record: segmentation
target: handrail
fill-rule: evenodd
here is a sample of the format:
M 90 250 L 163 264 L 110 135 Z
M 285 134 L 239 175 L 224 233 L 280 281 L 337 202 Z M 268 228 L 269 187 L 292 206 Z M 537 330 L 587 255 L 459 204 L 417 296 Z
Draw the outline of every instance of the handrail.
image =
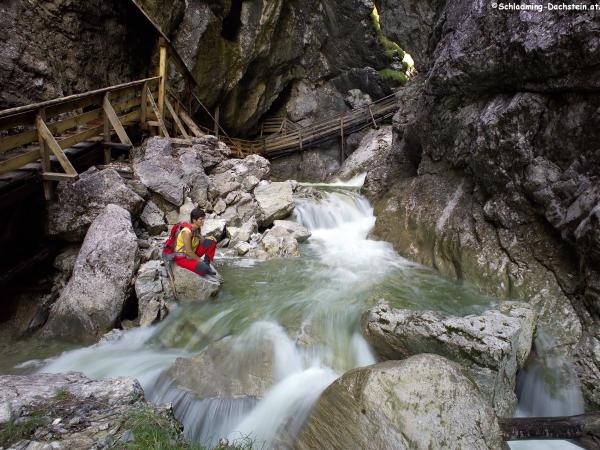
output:
M 140 85 L 160 79 L 160 76 L 157 76 L 121 84 L 77 94 L 67 96 L 19 107 L 16 107 L 4 110 L 0 110 L 0 118 L 4 118 L 16 115 L 27 113 L 59 104 L 63 104 L 89 97 L 119 90 Z

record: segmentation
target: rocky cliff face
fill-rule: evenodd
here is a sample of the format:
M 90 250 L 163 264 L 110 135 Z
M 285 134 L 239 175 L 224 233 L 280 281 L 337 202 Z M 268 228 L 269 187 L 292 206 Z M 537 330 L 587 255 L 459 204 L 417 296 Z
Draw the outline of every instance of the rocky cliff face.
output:
M 382 2 L 381 19 L 384 26 L 393 15 L 391 11 L 413 11 L 419 26 L 396 19 L 394 36 L 413 36 L 428 70 L 402 94 L 405 102 L 395 118 L 393 147 L 400 175 L 376 206 L 378 218 L 375 234 L 392 241 L 401 253 L 435 267 L 456 278 L 475 282 L 495 295 L 527 299 L 537 306 L 541 320 L 558 337 L 559 343 L 576 356 L 584 389 L 590 402 L 600 404 L 600 392 L 594 380 L 600 375 L 598 355 L 598 320 L 600 316 L 599 256 L 600 248 L 600 132 L 598 76 L 600 49 L 600 18 L 591 12 L 569 14 L 546 11 L 497 11 L 484 2 L 450 0 L 440 4 L 399 0 Z M 399 42 L 411 50 L 409 42 Z M 437 18 L 433 27 L 429 19 Z
M 152 31 L 128 2 L 94 0 L 83 2 L 75 2 L 68 0 L 39 1 L 9 0 L 0 4 L 0 27 L 3 31 L 0 38 L 0 109 L 40 101 L 138 79 L 145 75 L 155 42 Z

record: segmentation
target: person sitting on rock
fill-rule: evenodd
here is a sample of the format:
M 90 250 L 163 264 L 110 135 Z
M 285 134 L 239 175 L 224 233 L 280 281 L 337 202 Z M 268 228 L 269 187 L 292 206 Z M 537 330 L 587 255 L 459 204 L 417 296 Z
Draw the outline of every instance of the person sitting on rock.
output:
M 209 237 L 203 238 L 201 235 L 201 228 L 204 222 L 206 214 L 201 208 L 195 208 L 190 215 L 191 223 L 181 222 L 174 231 L 176 236 L 174 244 L 173 262 L 179 266 L 194 272 L 200 276 L 211 275 L 216 275 L 216 272 L 212 270 L 211 265 L 214 259 L 217 243 L 215 237 Z M 167 246 L 164 251 L 167 253 Z

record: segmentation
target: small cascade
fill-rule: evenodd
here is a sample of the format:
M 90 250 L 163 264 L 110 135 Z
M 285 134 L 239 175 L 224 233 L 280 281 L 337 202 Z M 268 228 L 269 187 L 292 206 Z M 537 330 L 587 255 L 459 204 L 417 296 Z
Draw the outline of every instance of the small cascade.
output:
M 542 328 L 538 327 L 530 360 L 524 370 L 519 373 L 517 381 L 517 395 L 519 399 L 517 417 L 543 417 L 576 415 L 584 413 L 584 403 L 578 378 L 571 363 L 557 348 L 553 338 L 546 332 Z M 578 449 L 579 447 L 566 441 L 512 441 L 509 446 L 514 450 L 546 450 Z
M 226 281 L 215 301 L 181 305 L 157 326 L 123 332 L 94 346 L 67 352 L 45 364 L 41 371 L 82 371 L 92 377 L 127 375 L 137 377 L 151 401 L 172 403 L 177 417 L 183 422 L 188 438 L 210 446 L 224 437 L 234 441 L 250 437 L 257 448 L 280 448 L 291 442 L 323 390 L 345 371 L 377 362 L 360 329 L 360 320 L 363 313 L 382 297 L 397 307 L 436 309 L 458 313 L 473 313 L 489 307 L 491 300 L 441 277 L 435 272 L 417 265 L 399 256 L 388 243 L 367 239 L 375 221 L 372 207 L 351 182 L 322 186 L 322 200 L 308 199 L 297 201 L 294 219 L 311 230 L 312 236 L 301 248 L 301 257 L 243 264 L 244 259 L 225 261 L 220 269 Z M 201 358 L 202 371 L 195 372 L 180 358 Z M 202 376 L 205 367 L 209 367 L 210 376 Z M 176 381 L 180 369 L 185 381 Z

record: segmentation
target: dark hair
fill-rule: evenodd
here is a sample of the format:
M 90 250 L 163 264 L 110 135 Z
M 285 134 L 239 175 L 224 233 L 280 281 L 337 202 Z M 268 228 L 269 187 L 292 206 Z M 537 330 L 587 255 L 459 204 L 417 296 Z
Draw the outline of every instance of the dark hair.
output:
M 206 215 L 205 211 L 202 209 L 198 207 L 191 211 L 190 217 L 192 222 L 200 218 L 204 218 Z

